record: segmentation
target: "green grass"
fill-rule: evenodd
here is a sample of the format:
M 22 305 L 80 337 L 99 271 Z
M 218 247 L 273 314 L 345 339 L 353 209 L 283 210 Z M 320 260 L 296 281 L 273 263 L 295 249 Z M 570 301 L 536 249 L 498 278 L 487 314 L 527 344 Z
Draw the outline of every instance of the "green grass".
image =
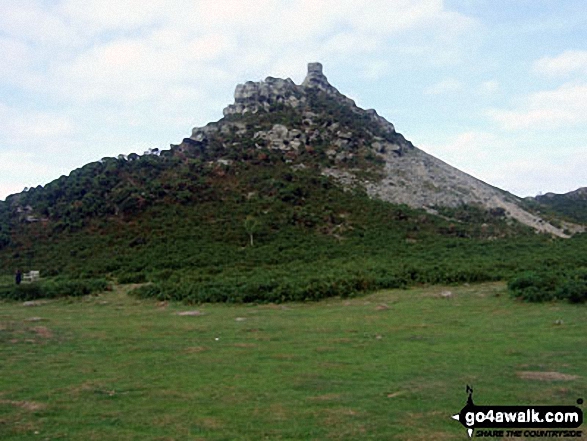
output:
M 242 305 L 208 304 L 197 307 L 127 297 L 128 286 L 98 296 L 51 300 L 33 308 L 10 302 L 0 303 L 0 440 L 260 440 L 264 439 L 295 440 L 465 440 L 464 428 L 449 418 L 466 404 L 465 384 L 473 384 L 476 404 L 551 404 L 574 405 L 578 398 L 587 398 L 587 326 L 585 306 L 564 303 L 528 304 L 511 300 L 502 282 L 449 288 L 454 293 L 451 299 L 440 298 L 443 287 L 385 291 L 358 298 L 278 305 Z M 558 372 L 578 377 L 567 381 L 538 381 L 519 378 L 519 371 Z M 202 316 L 177 316 L 178 311 L 200 309 Z M 388 309 L 376 309 L 383 303 Z

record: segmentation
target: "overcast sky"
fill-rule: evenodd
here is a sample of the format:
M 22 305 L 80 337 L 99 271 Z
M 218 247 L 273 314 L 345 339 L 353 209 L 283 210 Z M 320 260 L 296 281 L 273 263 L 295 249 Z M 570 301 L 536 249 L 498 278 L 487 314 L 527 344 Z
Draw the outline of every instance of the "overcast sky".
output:
M 562 193 L 587 185 L 587 7 L 582 0 L 196 0 L 0 0 L 0 200 L 27 187 L 45 184 L 89 162 L 105 157 L 157 148 L 164 149 L 190 135 L 192 127 L 222 118 L 222 108 L 232 102 L 236 84 L 273 76 L 303 81 L 307 62 L 320 61 L 331 84 L 365 108 L 373 108 L 395 125 L 396 129 L 417 146 L 476 177 L 523 197 L 549 191 Z

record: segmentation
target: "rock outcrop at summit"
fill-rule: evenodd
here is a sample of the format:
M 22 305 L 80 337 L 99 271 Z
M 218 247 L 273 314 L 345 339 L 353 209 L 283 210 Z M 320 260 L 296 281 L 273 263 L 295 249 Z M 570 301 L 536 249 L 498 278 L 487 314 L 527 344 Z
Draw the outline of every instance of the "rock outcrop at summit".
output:
M 279 104 L 285 104 L 294 107 L 298 107 L 303 104 L 304 99 L 301 95 L 295 83 L 289 78 L 285 80 L 277 78 L 269 77 L 263 82 L 254 82 L 250 81 L 243 84 L 237 85 L 234 96 L 235 103 L 226 107 L 223 111 L 224 116 L 235 114 L 256 113 L 261 110 L 268 111 L 272 105 Z
M 364 114 L 375 123 L 380 125 L 387 133 L 392 133 L 396 130 L 393 125 L 382 117 L 378 115 L 376 111 L 372 109 L 365 110 L 357 107 L 354 101 L 340 93 L 337 89 L 330 84 L 327 78 L 323 73 L 322 63 L 314 62 L 308 64 L 307 74 L 301 85 L 296 85 L 290 78 L 284 79 L 268 77 L 263 81 L 257 82 L 249 81 L 244 84 L 237 85 L 234 95 L 235 102 L 223 109 L 223 115 L 227 116 L 237 114 L 256 113 L 260 111 L 269 111 L 274 105 L 285 105 L 297 109 L 304 109 L 307 105 L 307 95 L 313 91 L 323 92 L 337 100 L 339 104 L 347 106 L 358 114 Z
M 308 73 L 299 86 L 290 79 L 268 77 L 263 81 L 240 84 L 235 88 L 234 103 L 223 109 L 224 118 L 203 128 L 194 128 L 192 135 L 176 148 L 205 148 L 213 137 L 231 136 L 232 144 L 223 143 L 223 148 L 229 149 L 243 144 L 252 145 L 256 150 L 282 151 L 285 161 L 293 167 L 319 166 L 323 175 L 331 177 L 345 187 L 358 186 L 364 189 L 371 197 L 398 204 L 404 204 L 434 212 L 437 207 L 455 207 L 465 204 L 472 204 L 498 211 L 539 231 L 565 237 L 563 231 L 523 208 L 522 200 L 514 195 L 489 185 L 447 164 L 415 147 L 395 130 L 394 126 L 374 110 L 361 108 L 330 84 L 320 63 L 308 63 Z
M 326 77 L 323 73 L 323 67 L 321 63 L 314 62 L 316 63 L 308 63 L 308 72 L 306 77 L 302 83 L 302 87 L 316 88 L 323 91 L 327 93 L 340 93 L 332 86 L 331 86 Z

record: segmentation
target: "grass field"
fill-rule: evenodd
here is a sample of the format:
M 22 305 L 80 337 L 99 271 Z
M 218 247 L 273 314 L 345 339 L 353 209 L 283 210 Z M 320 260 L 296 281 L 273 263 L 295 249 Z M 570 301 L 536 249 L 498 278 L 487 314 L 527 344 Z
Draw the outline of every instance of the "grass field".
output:
M 77 299 L 59 299 L 29 307 L 9 302 L 0 303 L 0 440 L 466 440 L 465 428 L 449 417 L 460 410 L 466 402 L 465 385 L 472 384 L 476 404 L 548 404 L 575 405 L 578 398 L 587 398 L 587 307 L 564 303 L 526 304 L 510 299 L 501 283 L 446 288 L 434 287 L 379 292 L 359 298 L 278 305 L 203 305 L 199 307 L 137 299 L 125 295 L 130 286 L 116 287 L 113 292 Z M 199 310 L 198 316 L 179 316 L 177 312 Z M 453 291 L 449 299 L 439 295 L 444 290 Z

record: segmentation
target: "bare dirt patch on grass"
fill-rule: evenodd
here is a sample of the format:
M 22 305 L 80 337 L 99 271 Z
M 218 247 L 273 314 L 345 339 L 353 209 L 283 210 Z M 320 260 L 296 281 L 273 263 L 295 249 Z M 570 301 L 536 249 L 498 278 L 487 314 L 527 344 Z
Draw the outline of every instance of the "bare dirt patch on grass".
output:
M 4 400 L 0 400 L 0 404 L 5 404 L 24 409 L 33 412 L 45 409 L 47 407 L 46 404 L 32 401 L 20 401 Z
M 47 300 L 36 300 L 34 301 L 26 301 L 22 303 L 22 306 L 29 307 L 37 306 L 41 306 L 50 302 Z
M 337 338 L 333 339 L 330 339 L 330 343 L 337 344 L 344 344 L 351 343 L 355 340 L 348 338 Z
M 38 317 L 34 316 L 36 317 L 32 317 L 25 319 L 24 320 L 24 321 L 29 322 L 36 322 L 43 321 L 44 319 L 40 317 Z
M 313 397 L 312 397 L 307 398 L 312 401 L 338 401 L 342 398 L 342 394 L 334 394 L 330 393 L 332 394 L 326 394 Z
M 32 328 L 32 332 L 33 330 L 37 335 L 38 336 L 45 339 L 53 338 L 53 334 L 51 330 L 44 326 L 37 326 Z
M 298 357 L 294 354 L 291 354 L 283 353 L 281 354 L 275 354 L 272 358 L 280 360 L 293 360 L 297 358 Z
M 7 322 L 0 325 L 0 341 L 6 341 L 12 344 L 15 344 L 20 342 L 33 343 L 33 344 L 38 343 L 43 340 L 47 340 L 53 338 L 54 336 L 53 332 L 46 326 L 38 326 L 30 327 L 29 322 L 37 323 L 41 319 L 37 317 L 33 317 L 34 320 L 27 319 L 22 322 Z
M 283 405 L 279 403 L 275 403 L 270 406 L 268 414 L 271 416 L 271 421 L 287 421 L 292 416 L 292 412 Z
M 182 316 L 200 316 L 204 315 L 201 311 L 197 310 L 191 310 L 193 311 L 188 311 L 176 312 L 175 315 Z
M 112 386 L 112 384 L 107 384 L 100 381 L 94 380 L 86 381 L 80 384 L 68 388 L 68 394 L 74 397 L 88 396 L 92 395 L 103 396 L 107 396 L 112 397 L 116 395 L 126 394 L 129 392 L 124 392 L 116 391 Z
M 515 373 L 519 378 L 524 380 L 543 381 L 570 381 L 575 380 L 580 377 L 576 375 L 563 374 L 563 373 L 551 371 L 552 372 L 530 371 L 520 371 Z
M 257 345 L 252 343 L 236 343 L 232 346 L 240 348 L 252 348 L 257 347 Z
M 197 353 L 204 352 L 209 350 L 209 348 L 204 346 L 197 346 L 193 347 L 189 347 L 184 350 L 184 352 L 189 353 Z
M 314 351 L 320 353 L 332 352 L 335 351 L 335 348 L 328 346 L 321 346 L 315 348 Z
M 223 422 L 219 418 L 209 417 L 200 417 L 193 422 L 199 427 L 210 430 L 217 430 L 221 429 L 225 426 Z
M 405 394 L 407 392 L 405 391 L 397 391 L 395 392 L 386 394 L 387 398 L 395 398 Z

